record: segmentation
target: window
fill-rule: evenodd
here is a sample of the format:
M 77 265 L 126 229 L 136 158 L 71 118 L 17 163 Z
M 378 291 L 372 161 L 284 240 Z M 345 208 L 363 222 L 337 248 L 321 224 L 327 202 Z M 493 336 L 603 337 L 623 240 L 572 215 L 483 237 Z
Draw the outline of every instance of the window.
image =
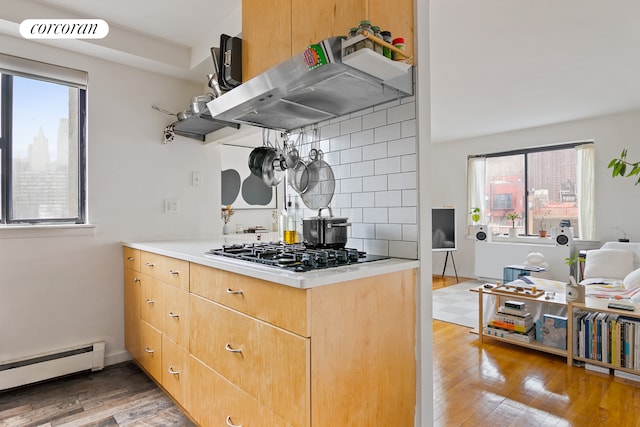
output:
M 9 224 L 85 223 L 86 193 L 85 189 L 86 153 L 85 133 L 86 95 L 86 73 L 0 54 L 0 168 L 2 172 L 0 223 Z
M 507 217 L 508 212 L 517 212 L 520 218 L 514 222 L 519 235 L 537 235 L 539 230 L 549 230 L 563 222 L 569 221 L 573 229 L 574 237 L 592 239 L 594 234 L 592 210 L 593 176 L 592 162 L 584 160 L 593 157 L 592 143 L 577 143 L 555 146 L 529 149 L 479 156 L 469 157 L 469 207 L 481 207 L 483 223 L 491 226 L 494 234 L 506 234 L 513 224 Z M 588 151 L 585 157 L 585 147 Z

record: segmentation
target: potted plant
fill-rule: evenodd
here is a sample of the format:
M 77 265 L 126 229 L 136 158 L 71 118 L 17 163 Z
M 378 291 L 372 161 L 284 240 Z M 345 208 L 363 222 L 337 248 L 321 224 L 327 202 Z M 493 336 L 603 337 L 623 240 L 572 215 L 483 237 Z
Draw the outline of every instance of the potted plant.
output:
M 519 214 L 518 213 L 514 211 L 515 212 L 511 212 L 506 215 L 506 218 L 512 222 L 512 226 L 509 230 L 509 237 L 517 237 L 517 231 L 515 227 L 515 221 L 520 218 Z
M 547 236 L 546 224 L 545 220 L 545 216 L 542 216 L 539 225 L 539 237 L 543 238 Z
M 626 147 L 622 152 L 619 158 L 615 158 L 610 161 L 608 168 L 612 169 L 612 177 L 620 176 L 623 177 L 638 177 L 635 184 L 637 185 L 640 184 L 640 162 L 631 162 L 626 160 L 627 152 Z M 627 166 L 631 167 L 631 171 L 627 171 Z
M 629 240 L 627 237 L 627 233 L 620 227 L 614 227 L 617 229 L 623 234 L 623 237 L 618 239 L 618 242 L 629 242 Z
M 471 214 L 471 218 L 474 225 L 476 225 L 480 219 L 481 218 L 480 211 L 481 213 L 480 208 L 476 207 L 474 207 L 468 212 Z

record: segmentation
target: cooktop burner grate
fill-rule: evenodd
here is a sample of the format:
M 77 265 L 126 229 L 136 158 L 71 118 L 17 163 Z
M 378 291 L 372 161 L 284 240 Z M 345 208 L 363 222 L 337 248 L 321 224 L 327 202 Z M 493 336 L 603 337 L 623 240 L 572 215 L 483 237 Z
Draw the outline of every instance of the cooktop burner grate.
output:
M 360 263 L 389 259 L 387 256 L 371 255 L 353 248 L 308 248 L 303 243 L 291 244 L 258 242 L 260 243 L 251 243 L 224 245 L 220 248 L 210 250 L 204 254 L 210 257 L 224 257 L 262 264 L 273 267 L 296 272 L 303 272 Z

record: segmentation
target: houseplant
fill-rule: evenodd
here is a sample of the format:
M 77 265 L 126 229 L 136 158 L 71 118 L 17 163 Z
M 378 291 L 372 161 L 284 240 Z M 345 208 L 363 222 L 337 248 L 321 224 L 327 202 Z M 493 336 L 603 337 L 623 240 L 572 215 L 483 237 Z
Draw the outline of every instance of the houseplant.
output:
M 480 211 L 481 213 L 480 208 L 476 207 L 473 207 L 469 212 L 471 215 L 471 219 L 474 225 L 476 225 L 480 219 L 481 218 Z
M 515 212 L 511 212 L 506 215 L 506 219 L 510 220 L 512 222 L 512 226 L 509 230 L 509 236 L 512 237 L 516 237 L 517 235 L 517 231 L 515 227 L 515 221 L 520 218 L 519 214 L 518 213 L 514 211 Z
M 543 238 L 547 236 L 547 234 L 545 218 L 543 215 L 539 224 L 539 228 L 538 233 L 539 231 L 539 237 L 541 237 Z
M 623 149 L 623 150 L 619 158 L 615 158 L 610 161 L 608 168 L 612 169 L 612 177 L 619 176 L 624 177 L 638 176 L 635 185 L 640 184 L 640 162 L 633 163 L 626 160 L 627 153 L 627 149 Z M 627 166 L 631 167 L 631 169 L 627 174 Z

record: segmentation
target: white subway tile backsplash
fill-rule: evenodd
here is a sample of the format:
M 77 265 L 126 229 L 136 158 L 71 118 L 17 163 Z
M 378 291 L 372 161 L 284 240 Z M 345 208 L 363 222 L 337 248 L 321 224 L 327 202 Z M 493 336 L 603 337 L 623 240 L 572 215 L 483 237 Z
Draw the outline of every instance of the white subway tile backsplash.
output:
M 388 213 L 388 208 L 377 208 L 369 207 L 367 208 L 363 208 L 363 222 L 370 223 L 389 223 L 388 218 L 389 220 Z M 371 204 L 367 206 L 372 206 Z
M 362 117 L 357 117 L 349 119 L 340 122 L 340 135 L 349 135 L 353 133 L 358 132 L 362 130 Z
M 371 160 L 385 158 L 387 157 L 387 142 L 380 143 L 374 144 L 364 147 L 362 154 L 363 160 Z
M 402 225 L 398 224 L 375 224 L 375 238 L 381 240 L 402 240 Z M 371 236 L 371 234 L 368 235 Z
M 417 242 L 395 241 L 389 241 L 389 256 L 400 258 L 413 259 L 418 259 L 418 247 Z
M 375 193 L 375 207 L 383 207 L 402 206 L 402 197 L 401 191 L 381 191 Z
M 375 192 L 366 192 L 361 193 L 355 193 L 351 194 L 351 207 L 360 207 L 365 208 L 369 207 L 374 206 L 375 200 Z M 374 221 L 367 221 L 370 222 L 376 222 Z
M 357 147 L 372 144 L 374 137 L 374 133 L 373 129 L 369 129 L 359 132 L 355 133 L 351 135 L 351 147 Z
M 406 138 L 402 138 L 394 141 L 390 141 L 388 146 L 389 156 L 399 156 L 411 154 L 416 154 L 416 141 L 415 137 L 408 137 Z
M 391 174 L 388 175 L 388 184 L 389 190 L 408 189 L 413 189 L 417 188 L 417 176 L 416 172 L 403 172 L 405 173 Z
M 363 160 L 362 155 L 362 150 L 361 146 L 356 148 L 352 148 L 347 150 L 340 151 L 340 163 L 343 164 L 360 162 Z
M 354 163 L 351 164 L 351 176 L 354 177 L 366 176 L 370 176 L 374 175 L 374 168 L 375 166 L 374 161 L 362 161 L 364 162 Z
M 414 136 L 416 136 L 416 121 L 417 120 L 413 119 L 411 120 L 403 121 L 401 124 L 401 137 L 404 138 Z
M 412 224 L 417 224 L 417 207 L 389 207 L 389 223 Z
M 417 198 L 417 190 L 415 189 L 412 189 L 408 190 L 402 190 L 402 206 L 408 207 L 409 206 L 417 206 L 418 199 Z
M 415 119 L 415 104 L 401 104 L 398 106 L 389 108 L 387 111 L 387 123 L 392 123 L 401 122 L 406 120 Z
M 375 254 L 414 259 L 418 257 L 418 219 L 416 122 L 415 97 L 408 97 L 327 121 L 320 126 L 320 147 L 325 153 L 324 159 L 332 166 L 336 182 L 336 190 L 331 205 L 334 215 L 346 217 L 352 225 L 349 229 L 347 246 Z M 305 214 L 316 216 L 318 211 L 305 209 Z M 301 152 L 308 153 L 308 146 Z
M 402 172 L 401 171 L 401 157 L 390 157 L 383 159 L 375 160 L 375 175 L 398 173 Z
M 354 223 L 352 221 L 351 232 L 351 237 L 358 238 L 372 238 L 375 234 L 376 229 L 376 225 L 372 224 Z
M 416 171 L 417 171 L 417 155 L 415 154 L 411 154 L 409 155 L 405 155 L 401 157 L 401 169 L 403 172 Z
M 395 123 L 375 128 L 374 131 L 374 142 L 380 142 L 393 140 L 401 138 L 401 127 L 399 123 Z
M 377 111 L 367 115 L 363 116 L 362 121 L 362 129 L 371 129 L 379 126 L 387 122 L 387 110 L 380 110 L 382 111 Z
M 363 178 L 359 177 L 357 178 L 352 178 L 344 179 L 340 180 L 341 186 L 341 193 L 358 193 L 363 191 Z
M 387 175 L 378 175 L 374 176 L 369 176 L 363 179 L 363 191 L 384 191 L 388 189 L 387 182 Z

